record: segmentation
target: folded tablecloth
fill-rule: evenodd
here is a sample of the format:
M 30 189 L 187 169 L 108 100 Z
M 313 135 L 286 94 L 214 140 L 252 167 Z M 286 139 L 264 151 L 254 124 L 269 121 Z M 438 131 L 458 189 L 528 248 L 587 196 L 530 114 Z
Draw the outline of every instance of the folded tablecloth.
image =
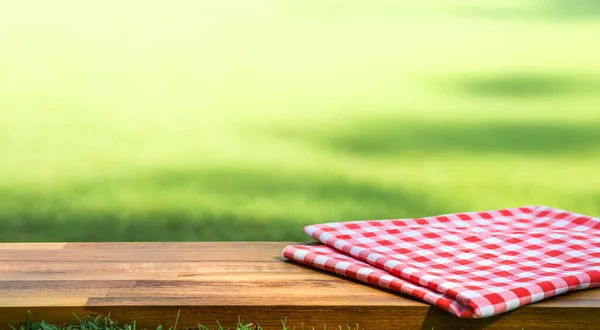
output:
M 600 286 L 600 219 L 544 206 L 530 206 L 489 211 L 452 214 L 412 219 L 340 222 L 311 225 L 304 228 L 304 233 L 316 239 L 317 243 L 287 246 L 282 252 L 287 259 L 418 298 L 463 318 L 483 318 L 498 314 L 569 291 L 580 290 Z

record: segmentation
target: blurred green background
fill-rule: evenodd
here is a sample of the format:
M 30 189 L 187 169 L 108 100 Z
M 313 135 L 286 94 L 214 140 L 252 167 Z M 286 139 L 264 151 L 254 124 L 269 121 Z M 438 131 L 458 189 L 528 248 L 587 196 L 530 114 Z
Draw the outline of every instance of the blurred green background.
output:
M 37 1 L 4 1 L 0 6 L 0 241 L 307 240 L 300 230 L 307 224 L 335 221 L 400 218 L 540 204 L 600 217 L 600 0 L 433 1 L 351 0 L 283 0 Z

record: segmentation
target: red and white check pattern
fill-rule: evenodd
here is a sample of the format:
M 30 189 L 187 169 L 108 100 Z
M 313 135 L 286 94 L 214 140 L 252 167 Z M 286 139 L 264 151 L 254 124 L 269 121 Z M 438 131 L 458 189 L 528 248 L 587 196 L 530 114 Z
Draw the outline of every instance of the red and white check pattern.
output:
M 305 227 L 304 232 L 321 243 L 289 246 L 283 250 L 283 256 L 294 261 L 384 288 L 416 297 L 464 318 L 483 318 L 498 314 L 569 291 L 585 289 L 600 286 L 600 219 L 544 206 L 532 206 L 491 211 L 451 214 L 424 218 L 374 221 L 356 221 L 320 224 Z

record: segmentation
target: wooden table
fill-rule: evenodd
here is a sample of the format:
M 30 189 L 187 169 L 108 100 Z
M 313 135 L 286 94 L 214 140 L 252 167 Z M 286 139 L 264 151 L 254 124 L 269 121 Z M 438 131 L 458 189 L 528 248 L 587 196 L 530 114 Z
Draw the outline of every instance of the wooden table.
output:
M 596 289 L 572 293 L 520 308 L 516 311 L 495 317 L 478 320 L 459 319 L 442 310 L 409 298 L 286 261 L 280 255 L 286 243 L 174 243 L 0 243 L 0 330 L 9 322 L 17 326 L 30 309 L 37 320 L 42 317 L 51 322 L 68 322 L 74 319 L 73 313 L 83 315 L 111 314 L 114 318 L 124 321 L 136 319 L 138 326 L 156 327 L 159 322 L 167 327 L 172 326 L 179 310 L 179 330 L 200 323 L 213 327 L 218 319 L 222 325 L 234 326 L 238 318 L 258 322 L 264 329 L 281 329 L 281 320 L 287 318 L 287 326 L 322 329 L 325 323 L 329 329 L 342 325 L 358 325 L 365 329 L 522 329 L 583 329 L 600 328 L 600 290 Z

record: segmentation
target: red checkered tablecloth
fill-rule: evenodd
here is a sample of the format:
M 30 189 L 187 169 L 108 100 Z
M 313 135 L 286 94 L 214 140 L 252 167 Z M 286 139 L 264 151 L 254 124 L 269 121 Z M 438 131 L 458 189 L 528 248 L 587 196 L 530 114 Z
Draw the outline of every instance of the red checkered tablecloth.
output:
M 304 228 L 304 233 L 316 239 L 319 243 L 287 246 L 282 253 L 285 258 L 380 287 L 412 296 L 442 308 L 462 318 L 483 318 L 498 314 L 569 291 L 585 289 L 600 286 L 600 219 L 544 206 L 532 206 L 481 212 L 460 213 L 413 219 L 339 222 L 311 225 Z

